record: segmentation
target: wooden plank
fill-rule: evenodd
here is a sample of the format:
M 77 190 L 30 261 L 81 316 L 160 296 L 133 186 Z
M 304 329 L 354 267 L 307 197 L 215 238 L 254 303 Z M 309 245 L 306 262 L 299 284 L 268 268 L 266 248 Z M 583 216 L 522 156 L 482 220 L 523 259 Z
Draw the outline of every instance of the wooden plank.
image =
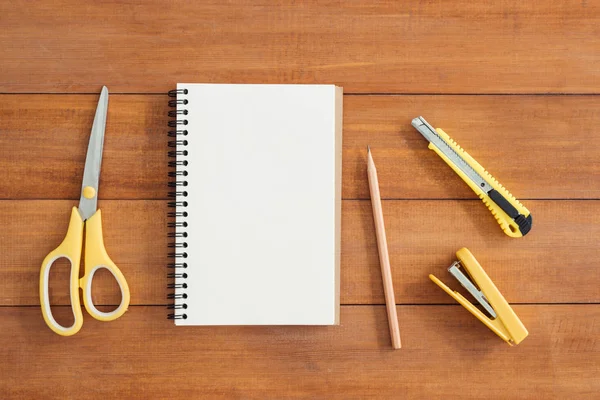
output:
M 345 96 L 343 168 L 343 198 L 369 198 L 366 176 L 366 146 L 370 144 L 379 173 L 382 198 L 475 198 L 469 188 L 427 146 L 427 142 L 410 124 L 411 119 L 421 114 L 447 131 L 518 198 L 600 198 L 600 167 L 600 131 L 589 128 L 600 125 L 599 97 L 593 96 Z M 5 178 L 0 181 L 0 199 L 78 199 L 86 149 L 98 95 L 0 95 L 0 166 Z M 100 192 L 100 199 L 150 199 L 165 198 L 167 190 L 167 96 L 112 95 L 110 101 Z
M 509 301 L 516 303 L 600 302 L 600 294 L 597 287 L 600 253 L 596 240 L 600 235 L 600 201 L 530 201 L 535 223 L 532 232 L 522 240 L 506 237 L 485 207 L 478 201 L 383 201 L 383 206 L 397 304 L 453 303 L 451 299 L 429 281 L 428 274 L 433 273 L 454 288 L 459 286 L 446 271 L 459 248 L 466 246 L 471 250 Z M 130 285 L 132 304 L 166 304 L 167 284 L 165 265 L 168 261 L 166 217 L 166 201 L 102 201 L 98 204 L 103 211 L 105 243 L 108 253 L 123 271 Z M 3 228 L 0 244 L 0 305 L 39 305 L 38 290 L 39 268 L 44 256 L 60 243 L 66 231 L 71 206 L 76 205 L 75 201 L 0 201 L 0 224 Z M 384 304 L 383 292 L 370 201 L 343 201 L 342 221 L 341 298 L 342 304 Z M 94 284 L 94 299 L 99 304 L 118 304 L 121 297 L 109 273 L 98 276 Z M 69 304 L 67 285 L 68 267 L 64 265 L 61 273 L 51 276 L 51 300 L 53 304 Z
M 34 198 L 79 199 L 84 163 L 91 129 L 99 95 L 88 96 L 36 95 L 15 96 L 5 95 L 0 98 L 0 152 L 0 168 L 5 177 L 0 184 L 1 197 L 15 199 Z M 99 192 L 100 198 L 167 198 L 167 97 L 121 96 L 110 96 Z
M 0 308 L 0 341 L 8 345 L 0 347 L 0 390 L 5 398 L 78 398 L 101 399 L 121 397 L 158 398 L 321 398 L 325 399 L 382 398 L 421 399 L 425 398 L 470 399 L 492 398 L 531 399 L 593 398 L 600 390 L 600 343 L 597 336 L 600 318 L 600 305 L 571 305 L 541 306 L 527 305 L 514 308 L 531 334 L 519 345 L 511 348 L 459 306 L 399 306 L 398 312 L 403 332 L 403 349 L 396 351 L 391 350 L 384 306 L 342 307 L 341 326 L 327 327 L 176 327 L 165 318 L 160 307 L 133 307 L 119 320 L 105 324 L 88 317 L 78 335 L 67 339 L 56 335 L 46 328 L 38 310 L 34 308 Z
M 427 148 L 428 143 L 411 125 L 412 118 L 423 115 L 433 126 L 442 128 L 517 198 L 600 198 L 600 132 L 589 128 L 600 124 L 600 98 L 593 96 L 384 96 L 346 96 L 344 107 L 344 154 L 343 197 L 348 198 L 369 198 L 366 174 L 366 148 L 369 144 L 378 170 L 382 198 L 476 198 L 471 190 L 435 153 Z
M 92 92 L 104 84 L 119 92 L 164 92 L 173 87 L 176 81 L 268 83 L 337 83 L 350 92 L 457 93 L 587 93 L 600 91 L 600 73 L 597 67 L 600 39 L 597 28 L 600 23 L 600 6 L 597 2 L 579 1 L 556 2 L 549 0 L 534 2 L 474 2 L 467 0 L 444 2 L 411 0 L 406 2 L 389 1 L 369 3 L 354 1 L 343 4 L 331 1 L 273 2 L 172 1 L 167 3 L 156 0 L 138 4 L 114 1 L 89 3 L 83 6 L 76 0 L 30 2 L 22 0 L 2 3 L 0 7 L 2 34 L 0 92 Z
M 385 201 L 383 205 L 396 300 L 398 304 L 444 303 L 453 301 L 428 279 L 428 274 L 434 274 L 456 291 L 460 286 L 446 270 L 456 258 L 455 252 L 463 247 L 468 247 L 510 303 L 532 303 L 600 302 L 600 293 L 597 286 L 600 255 L 597 238 L 600 233 L 599 201 L 529 201 L 533 217 L 533 230 L 524 238 L 510 238 L 504 234 L 486 207 L 478 201 Z M 378 261 L 371 206 L 369 201 L 345 201 L 343 210 L 342 231 L 342 301 L 347 304 L 383 304 L 384 299 Z
M 166 304 L 166 281 L 167 245 L 167 205 L 165 201 L 99 201 L 99 207 L 102 211 L 104 242 L 109 255 L 125 275 L 131 290 L 131 304 Z M 77 206 L 75 201 L 0 201 L 0 224 L 3 228 L 0 253 L 4 255 L 0 261 L 0 305 L 16 305 L 39 304 L 39 271 L 44 257 L 61 243 L 65 235 L 72 206 Z M 93 298 L 96 304 L 119 304 L 120 292 L 110 272 L 94 277 Z M 52 304 L 69 304 L 68 279 L 69 266 L 65 262 L 57 273 L 51 272 L 50 297 Z

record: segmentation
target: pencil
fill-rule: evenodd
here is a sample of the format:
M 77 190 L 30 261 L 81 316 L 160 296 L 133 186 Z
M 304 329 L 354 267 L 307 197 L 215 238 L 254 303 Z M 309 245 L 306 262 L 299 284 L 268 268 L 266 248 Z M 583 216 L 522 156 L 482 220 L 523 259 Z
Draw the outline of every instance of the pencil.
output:
M 370 193 L 379 255 L 388 319 L 391 339 L 393 348 L 397 349 L 401 348 L 401 341 L 395 301 L 389 257 L 382 208 L 378 180 L 376 168 L 371 154 L 370 147 L 368 147 L 368 162 L 367 167 Z

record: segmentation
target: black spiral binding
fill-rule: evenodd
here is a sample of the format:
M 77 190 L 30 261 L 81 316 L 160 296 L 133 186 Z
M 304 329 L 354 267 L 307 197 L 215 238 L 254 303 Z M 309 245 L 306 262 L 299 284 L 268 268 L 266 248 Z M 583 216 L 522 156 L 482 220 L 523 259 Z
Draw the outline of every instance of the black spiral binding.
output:
M 188 207 L 188 202 L 184 200 L 188 194 L 185 188 L 188 184 L 186 178 L 189 172 L 181 167 L 188 166 L 188 151 L 184 148 L 189 144 L 185 138 L 188 134 L 186 127 L 188 120 L 184 117 L 189 113 L 187 109 L 176 108 L 188 104 L 188 100 L 184 98 L 188 93 L 188 89 L 169 90 L 168 96 L 176 99 L 169 101 L 169 106 L 176 109 L 169 111 L 168 116 L 175 119 L 168 122 L 168 126 L 174 129 L 168 130 L 168 136 L 173 139 L 168 142 L 169 149 L 168 156 L 171 160 L 167 163 L 170 170 L 168 174 L 170 181 L 168 185 L 170 189 L 168 194 L 169 200 L 168 207 L 178 209 L 168 213 L 168 217 L 174 219 L 168 223 L 169 230 L 168 237 L 175 240 L 167 245 L 171 250 L 167 256 L 174 260 L 167 265 L 170 271 L 167 276 L 169 280 L 168 289 L 176 291 L 168 294 L 168 299 L 174 302 L 166 307 L 174 312 L 168 313 L 168 319 L 188 319 L 185 311 L 188 307 L 186 303 L 187 295 L 185 291 L 188 284 L 184 282 L 188 276 L 185 271 L 188 266 L 186 260 L 188 256 L 186 250 L 188 243 L 184 241 L 177 241 L 178 238 L 184 238 L 188 236 L 186 229 L 188 225 L 186 219 L 188 215 L 187 211 L 180 211 Z

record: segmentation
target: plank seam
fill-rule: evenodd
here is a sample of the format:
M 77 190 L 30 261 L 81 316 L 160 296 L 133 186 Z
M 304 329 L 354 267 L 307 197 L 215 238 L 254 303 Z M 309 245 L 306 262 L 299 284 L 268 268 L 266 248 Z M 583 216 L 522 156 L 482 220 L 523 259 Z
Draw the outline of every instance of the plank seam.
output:
M 600 305 L 600 302 L 570 302 L 548 303 L 533 303 L 527 302 L 523 303 L 515 302 L 511 302 L 510 305 L 525 306 L 575 306 L 596 305 Z M 462 307 L 460 304 L 450 303 L 397 303 L 394 305 L 403 307 L 404 306 L 439 306 Z M 341 304 L 341 307 L 383 307 L 386 305 L 382 303 L 378 303 L 374 304 Z M 0 308 L 38 308 L 41 306 L 39 305 L 0 305 Z M 130 304 L 130 307 L 167 307 L 167 304 Z M 96 306 L 117 306 L 117 304 L 96 304 Z M 70 308 L 70 305 L 52 305 L 52 307 L 61 307 Z
M 476 198 L 382 198 L 382 201 L 481 201 L 480 199 Z M 566 202 L 585 201 L 598 201 L 600 198 L 524 198 L 520 197 L 519 200 L 526 201 L 562 201 Z M 0 202 L 5 201 L 70 201 L 77 202 L 80 198 L 0 198 Z M 99 201 L 169 201 L 169 198 L 100 198 Z M 342 198 L 342 201 L 370 201 L 370 198 Z
M 595 96 L 599 96 L 600 92 L 593 92 L 589 93 L 577 92 L 570 93 L 566 92 L 544 92 L 540 93 L 532 92 L 519 93 L 511 92 L 504 93 L 482 92 L 473 93 L 451 92 L 446 93 L 444 92 L 345 92 L 343 96 L 434 96 L 536 96 L 540 97 L 545 96 L 586 96 L 590 97 Z M 56 95 L 60 96 L 69 95 L 92 95 L 97 96 L 98 92 L 0 92 L 0 95 Z M 111 95 L 140 96 L 144 95 L 151 96 L 167 96 L 167 92 L 111 92 Z

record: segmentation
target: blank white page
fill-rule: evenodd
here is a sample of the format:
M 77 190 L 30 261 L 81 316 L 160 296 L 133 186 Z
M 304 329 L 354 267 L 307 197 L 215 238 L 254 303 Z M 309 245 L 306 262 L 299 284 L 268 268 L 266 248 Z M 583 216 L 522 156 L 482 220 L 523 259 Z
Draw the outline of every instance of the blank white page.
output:
M 176 210 L 189 213 L 177 221 L 187 223 L 187 227 L 176 228 L 188 236 L 176 240 L 186 244 L 187 278 L 179 278 L 175 281 L 188 287 L 176 289 L 178 294 L 186 294 L 187 298 L 176 299 L 176 304 L 185 305 L 186 318 L 175 321 L 177 325 L 330 325 L 339 323 L 339 274 L 341 187 L 341 147 L 342 89 L 331 85 L 178 84 L 178 89 L 187 89 L 188 93 L 177 96 L 179 100 L 186 99 L 188 104 L 177 107 L 189 113 L 178 117 L 187 120 L 187 146 L 178 146 L 177 150 L 187 150 L 188 154 L 177 158 L 188 162 L 188 166 L 179 166 L 178 170 L 187 172 L 187 207 Z

